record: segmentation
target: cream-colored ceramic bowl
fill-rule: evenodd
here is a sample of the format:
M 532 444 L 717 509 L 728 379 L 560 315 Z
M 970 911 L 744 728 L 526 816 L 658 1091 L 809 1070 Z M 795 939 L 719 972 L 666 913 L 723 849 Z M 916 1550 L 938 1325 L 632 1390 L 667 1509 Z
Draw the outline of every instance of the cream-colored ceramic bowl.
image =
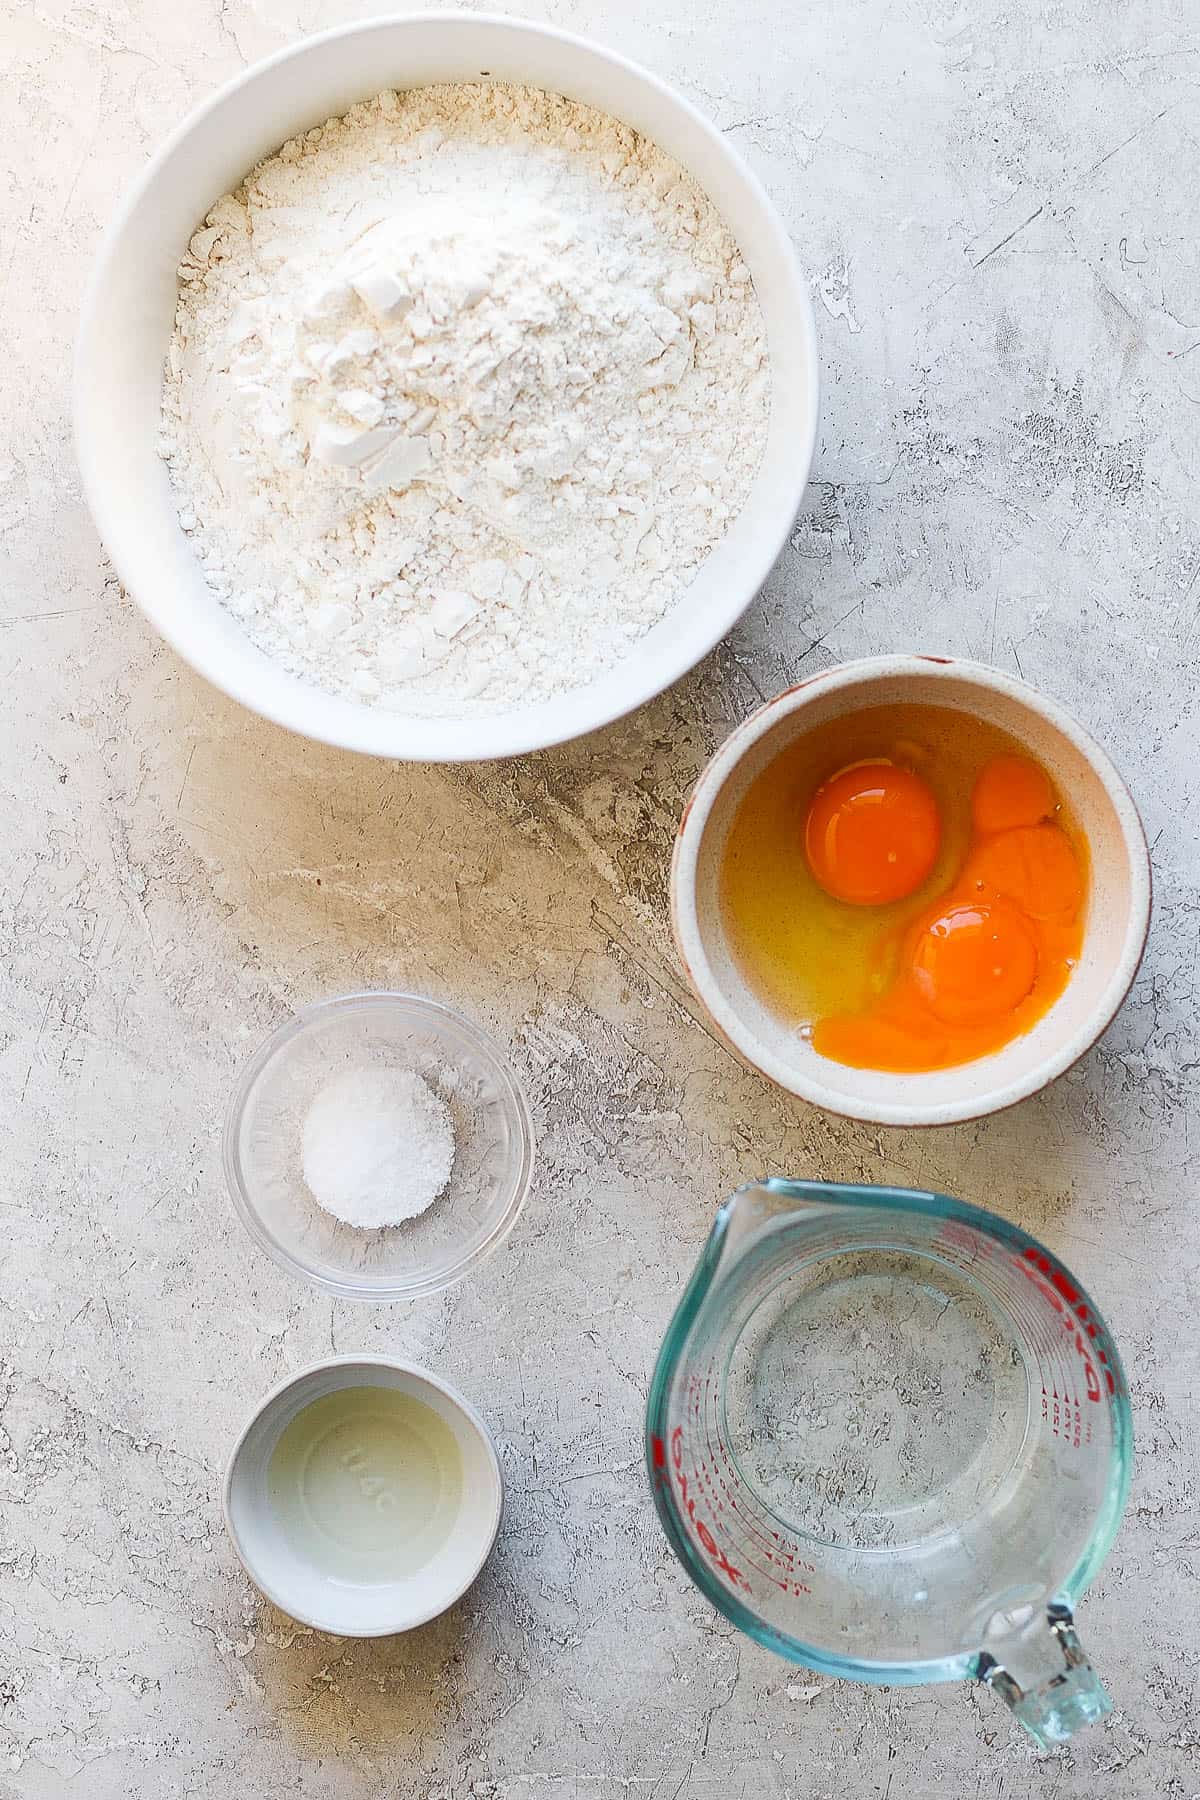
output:
M 314 1364 L 278 1384 L 259 1405 L 238 1438 L 227 1466 L 223 1494 L 224 1519 L 236 1552 L 249 1576 L 269 1600 L 300 1622 L 342 1637 L 376 1637 L 410 1630 L 441 1614 L 466 1592 L 481 1571 L 496 1541 L 502 1517 L 503 1483 L 498 1457 L 485 1423 L 473 1406 L 445 1380 L 400 1358 L 368 1354 L 336 1356 Z M 430 1559 L 401 1577 L 385 1573 L 354 1579 L 328 1572 L 322 1562 L 322 1544 L 342 1534 L 327 1516 L 308 1545 L 292 1541 L 271 1498 L 270 1463 L 283 1432 L 306 1407 L 342 1389 L 381 1388 L 409 1395 L 437 1415 L 451 1435 L 462 1461 L 462 1493 L 442 1543 Z M 381 1506 L 395 1472 L 388 1465 L 373 1469 L 356 1446 L 361 1472 L 374 1482 L 375 1507 Z M 309 1467 L 302 1466 L 299 1477 L 302 1506 L 327 1510 L 329 1505 L 304 1492 Z
M 549 27 L 492 15 L 445 12 L 370 19 L 308 38 L 240 75 L 181 123 L 138 180 L 107 233 L 86 295 L 76 353 L 74 408 L 77 451 L 90 509 L 123 583 L 153 625 L 195 669 L 232 698 L 296 732 L 346 748 L 394 758 L 458 762 L 521 753 L 583 734 L 626 714 L 680 678 L 728 632 L 764 581 L 794 522 L 811 465 L 817 425 L 817 338 L 807 286 L 780 218 L 740 153 L 686 99 L 621 56 Z M 406 717 L 326 693 L 290 674 L 258 650 L 206 585 L 184 532 L 157 445 L 163 367 L 176 310 L 178 263 L 192 233 L 215 202 L 284 141 L 382 90 L 482 79 L 535 85 L 605 111 L 646 134 L 690 171 L 728 223 L 751 273 L 767 327 L 772 404 L 761 465 L 744 507 L 675 605 L 620 663 L 583 687 L 479 719 Z M 713 445 L 719 451 L 724 421 L 713 417 Z
M 672 919 L 677 948 L 692 985 L 719 1032 L 740 1056 L 793 1094 L 832 1112 L 880 1124 L 906 1126 L 947 1124 L 997 1111 L 1038 1091 L 1072 1065 L 1104 1032 L 1130 988 L 1144 949 L 1150 913 L 1150 863 L 1141 822 L 1130 794 L 1107 756 L 1070 716 L 1052 701 L 996 669 L 940 657 L 870 658 L 827 670 L 770 701 L 733 733 L 702 774 L 679 829 L 671 877 Z M 1091 849 L 1091 888 L 1082 958 L 1062 996 L 1032 1030 L 996 1053 L 956 1068 L 920 1074 L 897 1074 L 846 1067 L 822 1057 L 790 1026 L 766 1007 L 744 980 L 730 952 L 719 909 L 718 876 L 727 835 L 740 799 L 755 776 L 792 740 L 831 718 L 868 707 L 915 702 L 970 712 L 1012 734 L 1044 765 L 1071 805 Z

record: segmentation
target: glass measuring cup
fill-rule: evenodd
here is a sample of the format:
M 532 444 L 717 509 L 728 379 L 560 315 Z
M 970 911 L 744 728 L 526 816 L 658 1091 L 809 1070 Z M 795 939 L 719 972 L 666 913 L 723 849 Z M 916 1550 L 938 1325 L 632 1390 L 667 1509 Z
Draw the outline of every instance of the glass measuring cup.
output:
M 1093 1303 L 1052 1253 L 1001 1217 L 943 1196 L 907 1190 L 774 1180 L 740 1190 L 722 1208 L 661 1349 L 649 1396 L 646 1446 L 656 1505 L 672 1547 L 704 1595 L 752 1638 L 786 1657 L 833 1676 L 898 1685 L 967 1678 L 986 1680 L 1043 1748 L 1061 1742 L 1112 1706 L 1077 1639 L 1072 1610 L 1107 1555 L 1123 1513 L 1131 1477 L 1132 1429 L 1122 1364 Z

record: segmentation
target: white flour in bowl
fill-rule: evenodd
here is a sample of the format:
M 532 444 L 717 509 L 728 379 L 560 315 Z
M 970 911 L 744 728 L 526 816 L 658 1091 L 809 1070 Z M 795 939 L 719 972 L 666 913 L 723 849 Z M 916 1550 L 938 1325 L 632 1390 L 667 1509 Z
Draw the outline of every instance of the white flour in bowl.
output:
M 730 232 L 696 183 L 654 144 L 608 116 L 534 89 L 473 83 L 385 93 L 287 144 L 214 208 L 188 248 L 165 384 L 162 446 L 206 580 L 264 652 L 325 689 L 399 711 L 463 715 L 496 710 L 584 683 L 620 659 L 678 597 L 745 501 L 762 453 L 768 410 L 765 333 L 755 294 Z

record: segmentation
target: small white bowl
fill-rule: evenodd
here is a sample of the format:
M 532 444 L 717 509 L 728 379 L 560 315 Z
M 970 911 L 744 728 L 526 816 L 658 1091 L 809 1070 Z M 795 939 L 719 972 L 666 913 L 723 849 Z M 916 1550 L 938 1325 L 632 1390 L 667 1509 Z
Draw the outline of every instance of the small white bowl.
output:
M 97 526 L 123 583 L 152 624 L 187 662 L 227 695 L 280 724 L 317 740 L 391 758 L 453 762 L 520 754 L 592 731 L 641 705 L 683 675 L 729 631 L 762 584 L 790 531 L 806 484 L 816 439 L 818 378 L 815 324 L 806 285 L 781 219 L 740 154 L 687 100 L 622 56 L 546 26 L 488 14 L 428 13 L 371 19 L 308 38 L 245 71 L 182 122 L 133 186 L 107 233 L 85 297 L 75 359 L 74 432 L 84 488 Z M 485 79 L 534 85 L 600 109 L 642 131 L 690 171 L 727 221 L 751 272 L 767 326 L 772 407 L 761 467 L 742 511 L 675 605 L 621 663 L 591 683 L 546 700 L 478 719 L 404 717 L 331 695 L 291 675 L 258 650 L 205 584 L 189 541 L 180 528 L 166 469 L 157 452 L 163 367 L 177 306 L 177 267 L 191 235 L 215 202 L 287 139 L 383 89 Z M 723 425 L 715 417 L 710 428 L 718 451 Z
M 223 1490 L 224 1517 L 235 1551 L 251 1579 L 268 1599 L 299 1622 L 344 1637 L 376 1637 L 410 1630 L 441 1614 L 465 1593 L 481 1571 L 495 1543 L 502 1517 L 503 1485 L 499 1462 L 486 1425 L 470 1403 L 439 1377 L 403 1361 L 380 1356 L 348 1355 L 322 1361 L 284 1380 L 266 1396 L 238 1438 L 228 1463 Z M 271 1458 L 284 1430 L 305 1407 L 341 1388 L 384 1387 L 408 1393 L 434 1411 L 450 1429 L 462 1458 L 462 1496 L 447 1538 L 431 1560 L 401 1580 L 349 1581 L 322 1574 L 289 1540 L 275 1512 L 267 1484 Z
M 834 1113 L 886 1126 L 944 1125 L 1000 1110 L 1040 1090 L 1080 1058 L 1110 1023 L 1131 985 L 1146 943 L 1151 901 L 1150 863 L 1142 825 L 1129 792 L 1105 753 L 1061 707 L 1018 680 L 990 667 L 938 657 L 898 656 L 858 660 L 824 672 L 771 700 L 731 735 L 702 774 L 680 823 L 671 875 L 672 923 L 677 949 L 694 990 L 725 1041 L 745 1060 L 791 1093 Z M 1082 956 L 1063 994 L 1030 1031 L 993 1054 L 954 1068 L 910 1075 L 858 1069 L 825 1059 L 758 998 L 741 975 L 725 938 L 718 898 L 718 877 L 725 841 L 737 807 L 751 781 L 790 742 L 831 718 L 868 707 L 914 702 L 966 711 L 999 726 L 1025 745 L 1067 797 L 1090 847 L 1091 887 Z

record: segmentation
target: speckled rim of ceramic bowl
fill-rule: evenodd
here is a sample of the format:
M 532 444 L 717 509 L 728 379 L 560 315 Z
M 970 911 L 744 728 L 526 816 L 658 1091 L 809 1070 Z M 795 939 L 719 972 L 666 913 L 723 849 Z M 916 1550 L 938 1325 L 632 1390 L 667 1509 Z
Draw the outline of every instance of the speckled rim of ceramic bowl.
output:
M 307 738 L 371 755 L 413 761 L 470 762 L 533 752 L 607 726 L 652 700 L 694 668 L 734 626 L 761 587 L 792 531 L 812 467 L 819 417 L 819 368 L 816 325 L 808 284 L 778 210 L 739 149 L 679 91 L 620 52 L 553 26 L 500 13 L 450 10 L 378 14 L 305 36 L 242 71 L 182 118 L 127 190 L 107 228 L 86 288 L 75 347 L 73 401 L 75 448 L 89 510 L 126 591 L 174 651 L 219 690 L 256 713 Z M 326 692 L 290 673 L 256 649 L 218 604 L 196 606 L 190 555 L 162 491 L 113 450 L 113 431 L 135 432 L 110 390 L 125 378 L 116 367 L 129 341 L 146 338 L 146 273 L 140 242 L 154 213 L 153 236 L 178 226 L 178 206 L 171 196 L 179 167 L 206 167 L 215 137 L 225 142 L 264 91 L 274 98 L 289 79 L 297 96 L 312 91 L 311 67 L 339 66 L 334 95 L 315 111 L 299 98 L 273 138 L 237 165 L 236 178 L 294 134 L 388 86 L 405 87 L 405 48 L 435 33 L 476 71 L 433 79 L 471 80 L 509 64 L 496 79 L 524 79 L 553 93 L 588 87 L 591 104 L 631 123 L 684 164 L 713 200 L 751 265 L 767 324 L 773 400 L 761 464 L 746 502 L 677 602 L 619 662 L 586 685 L 480 717 L 393 713 Z M 187 236 L 235 180 L 227 169 L 191 210 Z M 139 308 L 120 297 L 133 269 L 144 291 Z M 345 75 L 343 64 L 360 56 L 370 70 L 359 79 Z M 558 68 L 561 80 L 544 76 L 547 64 Z M 728 187 L 727 204 L 711 190 Z
M 729 736 L 702 772 L 684 808 L 674 846 L 670 876 L 670 909 L 673 938 L 684 972 L 717 1036 L 744 1064 L 768 1076 L 781 1088 L 836 1116 L 888 1127 L 933 1127 L 976 1120 L 1005 1109 L 1042 1090 L 1081 1059 L 1109 1026 L 1130 991 L 1146 946 L 1151 915 L 1151 864 L 1143 825 L 1131 793 L 1105 751 L 1062 706 L 1021 680 L 990 666 L 938 655 L 912 654 L 856 659 L 811 676 L 766 702 Z M 1035 713 L 1067 740 L 1089 765 L 1113 806 L 1127 860 L 1130 894 L 1129 920 L 1116 966 L 1086 1024 L 1021 1077 L 957 1103 L 933 1105 L 864 1102 L 851 1107 L 843 1094 L 835 1097 L 748 1032 L 727 1000 L 708 957 L 699 921 L 696 894 L 697 865 L 705 828 L 721 791 L 749 752 L 780 720 L 802 711 L 817 689 L 823 697 L 840 690 L 856 690 L 855 711 L 872 703 L 862 690 L 871 682 L 914 676 L 938 678 L 939 673 L 1001 695 Z
M 369 1352 L 351 1352 L 317 1360 L 284 1377 L 259 1401 L 245 1421 L 230 1452 L 222 1485 L 222 1512 L 227 1534 L 243 1569 L 265 1597 L 288 1616 L 305 1625 L 340 1636 L 348 1635 L 343 1628 L 316 1614 L 316 1609 L 296 1604 L 297 1596 L 288 1596 L 263 1579 L 238 1534 L 232 1518 L 231 1496 L 245 1442 L 257 1423 L 295 1387 L 329 1370 L 371 1367 L 406 1376 L 437 1390 L 467 1424 L 482 1448 L 494 1480 L 495 1506 L 481 1551 L 467 1573 L 441 1603 L 399 1623 L 353 1633 L 354 1637 L 371 1638 L 402 1634 L 432 1621 L 457 1603 L 479 1577 L 497 1541 L 503 1517 L 504 1499 L 503 1471 L 488 1425 L 471 1402 L 447 1381 L 421 1365 L 404 1358 Z

